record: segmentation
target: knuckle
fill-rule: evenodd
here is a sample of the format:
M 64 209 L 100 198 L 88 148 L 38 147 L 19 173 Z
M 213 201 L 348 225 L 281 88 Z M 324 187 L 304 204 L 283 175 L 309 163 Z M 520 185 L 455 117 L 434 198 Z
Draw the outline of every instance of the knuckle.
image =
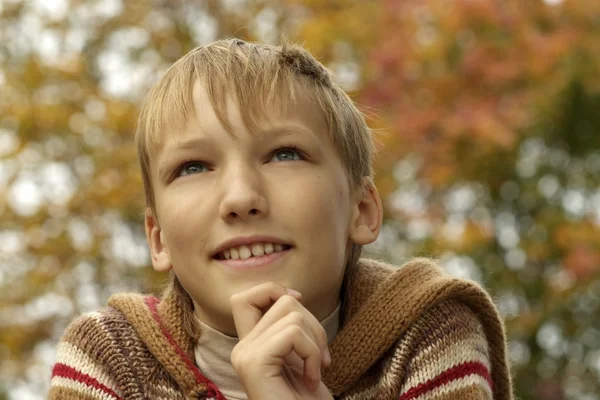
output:
M 311 340 L 309 340 L 309 344 L 311 353 L 312 353 L 315 358 L 316 359 L 320 359 L 321 350 L 320 349 L 318 345 L 319 344 L 317 344 Z
M 299 325 L 304 323 L 304 316 L 298 311 L 293 311 L 288 314 L 288 318 L 290 319 L 292 323 Z
M 319 342 L 324 344 L 327 345 L 328 339 L 327 334 L 324 328 L 321 326 L 317 333 L 317 339 Z
M 241 363 L 239 352 L 234 348 L 231 354 L 231 362 L 233 367 L 237 370 L 239 367 Z
M 280 290 L 284 290 L 285 292 L 285 286 L 279 283 L 274 282 L 270 282 L 267 284 L 269 284 L 271 289 Z
M 233 307 L 234 306 L 238 304 L 242 301 L 243 297 L 241 293 L 234 293 L 230 298 L 230 303 Z
M 288 294 L 284 294 L 286 295 L 281 296 L 280 300 L 286 308 L 291 308 L 296 306 L 297 300 L 292 296 Z
M 249 364 L 249 357 L 247 353 L 242 350 L 244 349 L 237 346 L 232 350 L 231 357 L 231 362 L 234 370 L 239 371 L 244 370 L 245 366 Z
M 274 282 L 265 282 L 259 286 L 261 289 L 267 292 L 279 294 L 285 292 L 285 287 L 282 285 L 278 283 Z
M 292 337 L 299 336 L 303 335 L 303 331 L 301 327 L 297 325 L 290 325 L 286 330 L 287 334 Z

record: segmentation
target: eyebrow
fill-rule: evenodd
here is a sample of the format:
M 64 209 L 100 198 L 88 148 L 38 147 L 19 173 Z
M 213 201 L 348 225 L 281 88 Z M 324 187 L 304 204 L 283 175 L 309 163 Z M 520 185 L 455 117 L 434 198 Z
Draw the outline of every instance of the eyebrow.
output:
M 262 136 L 269 137 L 274 135 L 287 134 L 285 135 L 298 134 L 308 134 L 314 136 L 314 133 L 310 129 L 306 128 L 301 125 L 297 124 L 289 124 L 285 125 L 276 126 L 266 129 L 257 132 L 257 135 Z
M 165 162 L 165 155 L 173 152 L 194 150 L 203 147 L 210 146 L 212 141 L 206 137 L 194 137 L 194 138 L 178 143 L 177 145 L 169 149 L 169 152 L 165 153 L 164 149 L 159 156 L 157 161 L 158 169 L 157 173 L 159 180 L 163 181 L 166 180 L 171 172 L 172 166 L 172 162 Z
M 252 134 L 262 139 L 280 135 L 307 134 L 313 136 L 315 136 L 311 130 L 298 124 L 288 124 L 286 125 L 276 126 L 261 130 Z M 174 150 L 191 150 L 199 148 L 199 147 L 208 146 L 213 142 L 209 137 L 195 137 L 180 143 L 171 149 Z
M 197 137 L 181 142 L 172 148 L 171 150 L 191 150 L 208 145 L 213 141 L 209 138 L 205 137 Z

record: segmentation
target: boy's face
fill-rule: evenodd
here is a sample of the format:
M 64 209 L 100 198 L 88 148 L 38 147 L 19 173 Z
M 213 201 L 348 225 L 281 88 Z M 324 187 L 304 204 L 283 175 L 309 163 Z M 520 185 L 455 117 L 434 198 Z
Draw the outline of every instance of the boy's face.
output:
M 362 245 L 376 240 L 381 219 L 381 204 L 374 188 L 365 196 L 351 196 L 345 168 L 328 134 L 328 128 L 323 115 L 302 92 L 298 92 L 298 102 L 292 111 L 261 123 L 259 131 L 250 133 L 245 127 L 234 101 L 228 101 L 228 117 L 234 132 L 227 132 L 218 120 L 203 87 L 196 82 L 193 92 L 196 114 L 185 130 L 174 135 L 166 135 L 162 147 L 152 158 L 152 176 L 155 198 L 156 215 L 147 212 L 146 229 L 155 269 L 163 271 L 173 268 L 180 282 L 195 302 L 196 314 L 205 323 L 225 333 L 236 335 L 229 300 L 233 294 L 267 281 L 276 282 L 303 293 L 302 303 L 320 320 L 329 315 L 337 306 L 346 260 L 352 241 Z M 230 240 L 247 240 L 264 246 L 255 246 L 256 253 L 274 251 L 270 254 L 242 259 L 249 254 L 238 245 L 228 249 L 230 259 L 223 259 L 228 255 L 220 251 Z M 277 246 L 269 246 L 271 242 L 283 244 L 283 250 Z M 237 249 L 239 260 L 232 259 Z

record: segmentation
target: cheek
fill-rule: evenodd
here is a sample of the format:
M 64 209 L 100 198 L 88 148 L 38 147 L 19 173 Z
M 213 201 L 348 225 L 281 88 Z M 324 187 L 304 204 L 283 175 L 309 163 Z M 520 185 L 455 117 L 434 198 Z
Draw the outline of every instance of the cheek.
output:
M 168 201 L 171 199 L 164 199 L 163 203 L 163 229 L 167 246 L 170 251 L 172 260 L 174 264 L 178 264 L 178 260 L 186 262 L 191 257 L 206 244 L 206 230 L 198 228 L 206 225 L 206 221 L 202 213 L 203 208 L 198 206 L 197 202 L 190 201 L 190 197 L 180 196 L 177 202 Z
M 282 203 L 286 205 L 281 214 L 310 235 L 313 243 L 326 242 L 331 245 L 333 239 L 346 240 L 341 237 L 347 234 L 348 216 L 348 199 L 343 187 L 331 176 L 315 175 L 304 180 L 293 183 L 293 189 L 287 191 Z

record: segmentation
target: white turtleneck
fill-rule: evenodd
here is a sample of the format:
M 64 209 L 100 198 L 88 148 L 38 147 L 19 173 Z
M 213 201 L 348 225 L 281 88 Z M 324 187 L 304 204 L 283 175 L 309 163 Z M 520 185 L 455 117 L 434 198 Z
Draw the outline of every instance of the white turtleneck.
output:
M 204 375 L 214 383 L 228 400 L 248 400 L 240 381 L 231 364 L 231 353 L 234 347 L 239 341 L 237 337 L 228 336 L 209 326 L 198 320 L 202 332 L 198 341 L 195 347 L 195 360 L 197 365 Z M 339 323 L 340 303 L 337 308 L 327 317 L 320 322 L 326 331 L 329 343 L 334 339 L 339 329 Z

